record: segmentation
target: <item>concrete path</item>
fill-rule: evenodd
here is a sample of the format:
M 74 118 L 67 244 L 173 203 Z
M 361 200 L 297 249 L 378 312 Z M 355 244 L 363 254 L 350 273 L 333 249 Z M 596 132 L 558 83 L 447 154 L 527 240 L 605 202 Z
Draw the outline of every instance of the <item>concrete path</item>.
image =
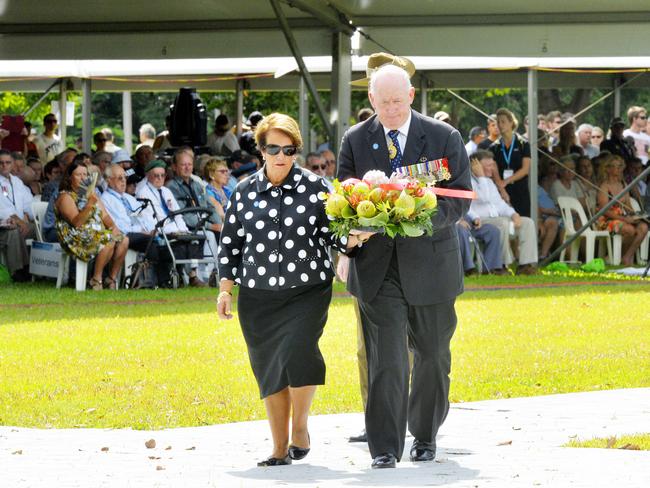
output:
M 575 449 L 559 447 L 576 436 L 581 439 L 650 431 L 650 388 L 642 388 L 455 404 L 438 437 L 438 454 L 435 462 L 414 464 L 408 461 L 408 452 L 412 439 L 407 439 L 405 456 L 396 469 L 372 470 L 366 444 L 348 444 L 347 437 L 361 431 L 364 418 L 359 414 L 317 416 L 310 420 L 312 451 L 306 459 L 285 467 L 257 468 L 254 464 L 270 452 L 269 430 L 265 421 L 157 431 L 82 429 L 52 430 L 0 427 L 0 488 L 45 487 L 180 487 L 184 488 L 261 486 L 323 487 L 436 486 L 457 487 L 571 487 L 650 488 L 650 452 L 608 449 Z M 157 447 L 148 450 L 144 442 L 153 438 Z

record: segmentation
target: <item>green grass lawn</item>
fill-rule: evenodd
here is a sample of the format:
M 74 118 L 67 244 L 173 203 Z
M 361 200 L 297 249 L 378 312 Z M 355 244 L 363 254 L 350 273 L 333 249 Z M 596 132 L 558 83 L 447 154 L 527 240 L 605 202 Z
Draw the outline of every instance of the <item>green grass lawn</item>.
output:
M 200 425 L 265 418 L 237 320 L 219 321 L 215 312 L 216 290 L 155 290 L 78 293 L 71 289 L 54 290 L 51 284 L 34 284 L 0 288 L 0 424 L 35 427 L 129 427 L 144 429 Z M 526 277 L 483 277 L 467 280 L 468 291 L 457 301 L 459 324 L 452 344 L 453 354 L 451 400 L 455 402 L 604 389 L 650 386 L 650 309 L 648 305 L 648 282 L 579 274 Z M 343 295 L 343 287 L 338 283 L 321 346 L 327 365 L 327 384 L 318 390 L 312 413 L 317 414 L 360 411 L 356 357 L 356 328 L 351 299 Z M 476 290 L 476 286 L 495 286 L 580 282 L 574 286 L 492 290 Z M 584 284 L 589 279 L 612 283 L 594 286 Z
M 650 450 L 650 433 L 645 434 L 637 434 L 606 438 L 597 438 L 586 440 L 573 440 L 564 446 L 566 447 L 593 448 L 621 449 L 638 450 Z

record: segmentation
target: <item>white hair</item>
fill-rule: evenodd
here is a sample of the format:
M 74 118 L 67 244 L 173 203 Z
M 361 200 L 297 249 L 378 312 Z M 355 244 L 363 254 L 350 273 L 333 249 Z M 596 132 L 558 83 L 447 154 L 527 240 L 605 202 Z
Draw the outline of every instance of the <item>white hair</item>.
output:
M 593 126 L 591 124 L 583 123 L 577 128 L 576 133 L 580 133 L 586 130 L 593 130 Z
M 155 129 L 152 124 L 148 123 L 144 123 L 139 129 L 139 133 L 142 134 L 146 135 L 149 139 L 155 139 L 156 135 Z
M 108 164 L 104 171 L 104 178 L 107 179 L 111 178 L 113 175 L 113 168 L 118 167 L 122 168 L 121 167 L 119 164 L 112 163 L 114 164 Z
M 408 90 L 413 87 L 412 86 L 408 73 L 403 69 L 397 66 L 391 64 L 387 64 L 380 67 L 373 72 L 370 77 L 369 84 L 369 92 L 375 94 L 375 85 L 378 79 L 382 77 L 393 76 L 401 79 Z

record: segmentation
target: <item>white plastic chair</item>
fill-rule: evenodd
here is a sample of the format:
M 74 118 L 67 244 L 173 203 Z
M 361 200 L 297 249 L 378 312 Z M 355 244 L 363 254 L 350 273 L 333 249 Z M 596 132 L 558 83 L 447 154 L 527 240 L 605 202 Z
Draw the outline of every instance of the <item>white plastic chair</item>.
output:
M 641 243 L 639 247 L 636 252 L 636 258 L 637 264 L 642 265 L 646 264 L 648 260 L 649 251 L 650 243 L 650 231 Z M 638 213 L 642 210 L 639 204 L 636 199 L 630 198 L 632 207 L 634 211 Z
M 34 220 L 38 241 L 43 241 L 42 228 L 42 223 L 48 206 L 48 202 L 36 201 L 31 202 L 32 211 L 34 216 Z
M 77 259 L 76 262 L 76 272 L 75 289 L 78 291 L 85 291 L 86 289 L 88 267 L 88 263 Z M 66 253 L 67 252 L 62 251 L 59 261 L 58 275 L 57 279 L 56 288 L 59 289 L 68 278 L 65 278 L 65 274 L 70 262 L 71 256 Z
M 593 260 L 595 255 L 596 245 L 597 239 L 602 246 L 603 240 L 607 247 L 607 253 L 609 264 L 615 265 L 620 264 L 621 256 L 621 236 L 614 235 L 620 239 L 612 239 L 608 231 L 599 231 L 591 229 L 586 229 L 580 237 L 585 239 L 586 243 L 586 262 Z M 573 217 L 573 212 L 577 213 L 581 226 L 588 221 L 583 208 L 579 201 L 572 197 L 560 196 L 558 199 L 558 204 L 560 208 L 565 229 L 565 233 L 564 242 L 576 233 Z M 571 253 L 573 257 L 578 256 L 580 242 L 577 238 L 571 245 Z M 565 249 L 560 254 L 560 261 L 565 262 Z

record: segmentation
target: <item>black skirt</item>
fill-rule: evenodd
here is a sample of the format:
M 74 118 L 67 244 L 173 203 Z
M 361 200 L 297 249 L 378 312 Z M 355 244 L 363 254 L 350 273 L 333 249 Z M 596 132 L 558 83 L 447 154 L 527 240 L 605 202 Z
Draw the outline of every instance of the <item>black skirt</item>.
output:
M 328 310 L 332 294 L 332 283 L 328 282 L 312 286 L 304 286 L 286 290 L 274 291 L 240 287 L 238 298 L 238 310 L 241 327 L 247 345 L 251 366 L 259 387 L 261 399 L 287 388 L 324 384 L 326 367 L 318 343 L 327 320 Z

